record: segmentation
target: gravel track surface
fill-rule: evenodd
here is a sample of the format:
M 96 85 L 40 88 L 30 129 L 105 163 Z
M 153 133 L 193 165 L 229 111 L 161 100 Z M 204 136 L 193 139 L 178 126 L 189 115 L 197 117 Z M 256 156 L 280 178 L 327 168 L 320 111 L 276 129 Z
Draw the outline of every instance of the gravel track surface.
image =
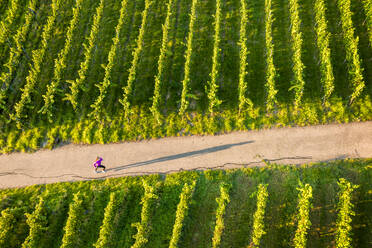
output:
M 197 136 L 164 138 L 156 140 L 100 145 L 65 145 L 52 150 L 43 149 L 31 154 L 21 153 L 14 153 L 7 155 L 0 155 L 0 188 L 19 187 L 35 184 L 51 183 L 65 181 L 74 181 L 133 175 L 178 172 L 176 171 L 215 168 L 235 168 L 245 166 L 264 166 L 263 160 L 269 161 L 281 164 L 296 164 L 348 158 L 360 158 L 372 157 L 372 122 L 364 122 L 362 123 L 336 124 L 304 127 L 284 128 L 232 133 L 215 136 Z M 97 155 L 104 158 L 103 164 L 107 167 L 107 173 L 95 173 L 92 165 Z

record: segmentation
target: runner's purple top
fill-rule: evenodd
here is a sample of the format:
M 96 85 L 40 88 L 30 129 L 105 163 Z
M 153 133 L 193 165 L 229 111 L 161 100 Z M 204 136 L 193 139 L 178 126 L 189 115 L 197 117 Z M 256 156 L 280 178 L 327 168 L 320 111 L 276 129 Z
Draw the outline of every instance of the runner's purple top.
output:
M 96 167 L 100 166 L 103 159 L 101 157 L 99 160 L 94 163 L 94 167 Z

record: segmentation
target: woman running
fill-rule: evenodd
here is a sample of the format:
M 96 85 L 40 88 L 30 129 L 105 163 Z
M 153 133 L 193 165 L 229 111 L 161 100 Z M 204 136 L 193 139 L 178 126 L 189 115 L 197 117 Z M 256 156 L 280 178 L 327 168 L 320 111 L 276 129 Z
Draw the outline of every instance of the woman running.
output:
M 95 172 L 98 173 L 97 170 L 99 168 L 103 168 L 103 172 L 106 173 L 105 168 L 105 166 L 101 164 L 103 159 L 104 158 L 102 158 L 98 156 L 97 157 L 95 163 L 93 165 L 95 168 Z

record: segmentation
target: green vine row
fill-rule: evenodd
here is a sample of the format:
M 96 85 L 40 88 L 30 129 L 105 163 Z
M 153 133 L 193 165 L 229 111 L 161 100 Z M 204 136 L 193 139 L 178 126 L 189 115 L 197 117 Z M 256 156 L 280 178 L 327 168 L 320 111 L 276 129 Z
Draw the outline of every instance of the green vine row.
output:
M 310 228 L 311 224 L 309 214 L 311 206 L 310 200 L 312 199 L 312 187 L 308 184 L 302 185 L 300 182 L 300 187 L 296 189 L 299 191 L 298 198 L 298 203 L 297 210 L 298 208 L 297 219 L 297 227 L 294 239 L 294 247 L 299 248 L 306 248 L 307 236 L 308 229 Z
M 27 221 L 26 221 L 29 227 L 29 233 L 26 239 L 22 245 L 22 248 L 36 248 L 40 247 L 41 241 L 43 237 L 48 225 L 47 216 L 47 212 L 45 200 L 44 198 L 47 193 L 45 193 L 40 197 L 39 202 L 35 208 L 35 209 L 32 214 L 30 214 L 26 213 Z
M 84 210 L 83 205 L 83 199 L 84 195 L 79 192 L 74 194 L 72 203 L 70 204 L 67 221 L 64 227 L 64 235 L 63 235 L 61 248 L 72 248 L 76 247 L 79 243 L 80 240 L 79 235 L 79 229 L 81 228 L 82 224 L 80 218 L 82 215 Z
M 266 81 L 265 85 L 266 95 L 266 110 L 269 114 L 273 109 L 275 105 L 277 105 L 276 95 L 278 91 L 275 89 L 275 85 L 276 69 L 273 60 L 274 51 L 274 47 L 272 35 L 272 25 L 274 20 L 272 10 L 272 0 L 265 0 L 265 32 L 266 54 Z
M 240 52 L 239 56 L 240 60 L 239 75 L 239 112 L 243 111 L 246 105 L 252 107 L 252 103 L 250 99 L 246 97 L 247 82 L 246 82 L 245 78 L 247 74 L 247 58 L 248 54 L 247 41 L 247 30 L 248 16 L 248 12 L 246 4 L 246 0 L 242 0 L 240 1 L 241 5 L 240 12 L 241 17 L 240 24 L 240 36 L 239 40 Z
M 23 24 L 19 26 L 19 27 L 12 39 L 15 45 L 10 48 L 10 53 L 7 62 L 2 66 L 6 69 L 1 73 L 0 79 L 0 83 L 2 86 L 0 90 L 0 108 L 5 111 L 9 111 L 8 106 L 6 101 L 7 97 L 7 93 L 11 83 L 12 77 L 18 66 L 20 61 L 19 59 L 23 52 L 23 48 L 26 41 L 27 37 L 32 21 L 35 16 L 34 11 L 35 13 L 36 4 L 37 0 L 30 0 L 27 7 L 28 11 L 25 16 L 25 20 Z
M 119 46 L 120 38 L 124 22 L 124 19 L 127 12 L 126 10 L 128 1 L 127 0 L 123 0 L 121 6 L 119 20 L 117 25 L 115 29 L 115 36 L 114 36 L 110 51 L 108 55 L 108 62 L 105 68 L 105 76 L 102 82 L 95 85 L 99 90 L 99 95 L 91 106 L 92 110 L 89 116 L 93 116 L 97 121 L 101 119 L 100 118 L 104 110 L 103 109 L 104 100 L 106 96 L 108 87 L 110 86 L 111 82 L 112 71 Z
M 39 110 L 39 113 L 46 114 L 50 122 L 52 121 L 53 113 L 52 108 L 55 101 L 54 98 L 58 90 L 59 85 L 62 80 L 62 75 L 67 65 L 66 64 L 68 55 L 71 50 L 72 45 L 76 38 L 74 37 L 77 26 L 79 19 L 83 0 L 76 0 L 75 8 L 74 6 L 73 11 L 73 16 L 70 22 L 69 26 L 67 30 L 65 44 L 63 49 L 59 52 L 58 57 L 55 62 L 54 69 L 53 78 L 51 82 L 47 87 L 47 91 L 45 95 L 43 95 L 44 102 L 44 106 Z
M 127 117 L 130 112 L 130 97 L 132 93 L 133 88 L 133 84 L 136 78 L 136 74 L 138 63 L 143 47 L 143 41 L 145 33 L 145 29 L 147 24 L 147 18 L 150 6 L 151 6 L 152 2 L 151 0 L 145 0 L 145 8 L 142 13 L 142 19 L 141 26 L 138 37 L 137 38 L 135 51 L 134 49 L 133 53 L 133 57 L 132 64 L 129 70 L 129 74 L 127 82 L 127 84 L 123 89 L 123 97 L 118 101 L 122 104 L 124 108 L 124 115 Z
M 141 222 L 133 223 L 132 226 L 136 227 L 137 231 L 136 235 L 134 235 L 135 241 L 135 243 L 130 247 L 133 248 L 138 248 L 143 247 L 147 244 L 150 230 L 150 220 L 151 210 L 154 200 L 158 199 L 158 196 L 156 194 L 156 188 L 153 186 L 149 185 L 147 181 L 143 179 L 143 186 L 145 190 L 144 196 L 142 197 L 141 202 L 142 206 L 141 215 Z
M 192 195 L 195 189 L 196 182 L 194 181 L 193 183 L 189 184 L 186 183 L 183 187 L 180 197 L 180 200 L 178 205 L 177 206 L 176 215 L 176 219 L 173 227 L 172 236 L 170 241 L 169 248 L 177 248 L 178 244 L 181 234 L 184 220 L 187 215 Z
M 52 37 L 52 33 L 59 10 L 61 4 L 61 0 L 53 0 L 51 7 L 51 14 L 48 18 L 46 23 L 43 28 L 42 38 L 41 43 L 41 47 L 32 51 L 32 60 L 31 67 L 26 78 L 26 85 L 21 89 L 22 93 L 21 98 L 16 104 L 14 108 L 15 113 L 10 115 L 11 119 L 16 121 L 18 128 L 21 128 L 22 118 L 27 116 L 24 115 L 24 110 L 27 105 L 31 103 L 31 95 L 39 78 L 41 71 L 41 66 L 44 60 L 44 59 L 48 45 Z
M 292 45 L 292 49 L 293 53 L 292 55 L 293 65 L 294 79 L 291 86 L 289 90 L 294 90 L 295 94 L 294 105 L 297 109 L 301 104 L 303 93 L 305 83 L 303 77 L 303 71 L 305 67 L 302 61 L 302 42 L 303 44 L 302 34 L 300 30 L 301 23 L 299 15 L 299 9 L 298 0 L 289 0 L 290 10 L 291 29 Z
M 367 20 L 366 18 L 368 32 L 369 36 L 370 45 L 372 48 L 372 2 L 369 0 L 363 0 L 363 5 L 365 13 Z
M 17 13 L 22 5 L 19 4 L 19 0 L 13 0 L 11 1 L 10 2 L 10 6 L 6 13 L 5 15 L 4 13 L 5 18 L 0 21 L 0 45 L 4 44 L 5 42 L 11 34 L 11 27 L 15 20 L 17 16 Z
M 213 51 L 212 64 L 212 70 L 210 74 L 210 81 L 208 81 L 208 83 L 206 87 L 206 91 L 209 102 L 208 110 L 209 114 L 213 114 L 214 112 L 222 102 L 222 101 L 218 99 L 217 94 L 218 87 L 217 80 L 219 72 L 218 69 L 219 69 L 219 65 L 220 41 L 220 33 L 221 11 L 221 0 L 216 0 L 216 8 L 214 26 L 215 26 L 214 41 Z
M 97 40 L 102 18 L 105 0 L 100 0 L 100 5 L 96 8 L 96 12 L 93 18 L 93 22 L 92 27 L 90 33 L 88 37 L 86 37 L 87 43 L 83 43 L 84 51 L 84 61 L 80 63 L 80 68 L 78 72 L 78 77 L 74 80 L 66 80 L 70 85 L 70 93 L 66 94 L 64 99 L 70 102 L 75 110 L 76 110 L 78 103 L 78 98 L 80 89 L 84 88 L 84 84 L 91 62 L 96 41 Z
M 231 185 L 226 183 L 221 183 L 220 188 L 220 195 L 216 200 L 218 204 L 217 210 L 216 213 L 216 222 L 213 235 L 212 242 L 212 247 L 215 248 L 220 247 L 221 239 L 224 228 L 225 227 L 224 222 L 224 216 L 226 211 L 226 207 L 227 205 L 230 201 L 229 191 L 231 187 Z
M 341 178 L 338 183 L 340 190 L 338 196 L 339 199 L 337 208 L 338 212 L 338 216 L 336 224 L 337 229 L 336 230 L 336 248 L 352 248 L 351 243 L 352 239 L 351 237 L 352 225 L 351 227 L 352 217 L 356 214 L 353 210 L 353 205 L 351 202 L 352 196 L 352 192 L 359 186 L 353 185 L 345 179 Z
M 348 70 L 351 82 L 351 86 L 353 91 L 350 97 L 349 103 L 352 104 L 356 98 L 358 98 L 362 92 L 365 86 L 365 83 L 362 75 L 363 70 L 361 66 L 361 61 L 359 57 L 358 48 L 359 37 L 354 37 L 354 29 L 352 19 L 351 5 L 350 0 L 338 0 L 337 2 L 341 15 L 341 19 L 344 41 L 346 52 L 346 59 L 348 63 L 349 70 Z
M 173 2 L 173 0 L 169 0 L 167 8 L 167 13 L 165 21 L 162 27 L 163 32 L 162 43 L 160 51 L 160 55 L 158 61 L 158 72 L 155 77 L 155 85 L 153 99 L 152 106 L 150 109 L 155 119 L 155 120 L 159 121 L 160 115 L 160 100 L 161 96 L 160 92 L 162 81 L 164 80 L 163 77 L 164 66 L 167 55 L 168 45 L 168 34 L 171 16 L 172 16 Z
M 256 205 L 257 207 L 253 217 L 253 226 L 251 243 L 251 247 L 260 247 L 260 243 L 262 236 L 266 233 L 264 229 L 265 228 L 264 223 L 264 218 L 267 201 L 268 196 L 267 185 L 260 184 L 258 187 L 257 194 L 257 203 Z
M 331 55 L 329 41 L 331 35 L 327 28 L 327 23 L 325 14 L 326 10 L 324 0 L 316 0 L 314 4 L 315 19 L 316 23 L 315 27 L 317 36 L 317 44 L 319 51 L 320 63 L 321 77 L 321 81 L 323 88 L 323 104 L 329 104 L 328 100 L 333 92 L 334 90 L 334 78 L 331 60 Z
M 197 1 L 199 0 L 193 0 L 192 2 L 190 18 L 188 33 L 187 44 L 187 48 L 185 53 L 185 57 L 184 76 L 182 83 L 181 103 L 179 111 L 179 115 L 183 116 L 187 109 L 189 105 L 188 97 L 190 78 L 190 68 L 191 58 L 193 46 L 194 24 L 196 19 L 196 9 Z

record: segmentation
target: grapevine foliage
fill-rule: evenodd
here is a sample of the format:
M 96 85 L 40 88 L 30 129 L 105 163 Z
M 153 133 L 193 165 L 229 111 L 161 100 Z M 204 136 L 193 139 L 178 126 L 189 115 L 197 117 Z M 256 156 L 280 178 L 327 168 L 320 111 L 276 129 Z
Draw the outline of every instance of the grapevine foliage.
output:
M 218 99 L 217 94 L 218 87 L 217 81 L 219 73 L 219 63 L 220 43 L 221 38 L 220 40 L 221 6 L 221 0 L 216 0 L 216 9 L 214 25 L 215 25 L 214 44 L 213 49 L 212 66 L 212 70 L 210 74 L 210 81 L 209 81 L 207 86 L 206 87 L 206 91 L 209 102 L 208 111 L 211 114 L 213 114 L 215 110 L 222 102 L 222 101 Z
M 265 86 L 267 98 L 266 99 L 266 111 L 271 112 L 276 104 L 277 104 L 276 95 L 278 91 L 275 88 L 275 84 L 276 70 L 273 59 L 274 51 L 274 47 L 272 35 L 272 24 L 274 20 L 272 10 L 272 0 L 265 0 L 265 31 L 266 53 L 266 81 Z
M 23 52 L 23 47 L 25 42 L 33 19 L 35 15 L 32 11 L 34 11 L 36 6 L 36 0 L 30 0 L 27 6 L 29 10 L 26 14 L 24 23 L 20 26 L 13 37 L 13 41 L 15 45 L 10 48 L 10 53 L 7 62 L 2 66 L 6 68 L 1 74 L 0 79 L 0 83 L 2 86 L 0 90 L 0 108 L 9 111 L 8 106 L 6 101 L 7 97 L 7 93 L 11 83 L 12 77 L 20 61 L 20 57 Z
M 27 225 L 28 223 L 30 229 L 29 234 L 26 239 L 22 245 L 22 248 L 36 248 L 40 247 L 40 244 L 48 225 L 47 216 L 46 204 L 45 201 L 44 196 L 40 196 L 39 202 L 32 214 L 30 214 L 26 213 L 27 219 Z
M 193 183 L 189 184 L 186 183 L 183 188 L 180 196 L 180 200 L 178 206 L 177 204 L 176 219 L 173 228 L 171 240 L 169 246 L 169 248 L 175 248 L 179 247 L 177 245 L 180 238 L 184 220 L 187 215 L 189 206 L 193 192 L 194 192 L 196 182 L 194 181 Z
M 331 55 L 329 41 L 331 35 L 327 28 L 327 23 L 325 14 L 326 10 L 325 3 L 324 5 L 324 0 L 316 0 L 314 5 L 315 13 L 316 26 L 315 27 L 317 35 L 317 44 L 319 51 L 320 62 L 321 76 L 321 80 L 323 87 L 323 102 L 324 104 L 328 103 L 328 99 L 329 99 L 334 90 L 334 78 L 331 60 Z
M 0 18 L 2 19 L 0 22 L 0 45 L 4 44 L 11 33 L 11 27 L 14 22 L 15 18 L 17 17 L 17 13 L 21 5 L 19 4 L 19 0 L 14 0 L 10 1 L 10 7 L 7 11 L 6 16 L 5 18 Z
M 84 210 L 83 206 L 83 202 L 84 194 L 83 194 L 79 192 L 74 194 L 73 201 L 70 205 L 68 214 L 68 218 L 66 224 L 64 228 L 64 235 L 63 235 L 61 248 L 71 248 L 76 247 L 79 243 L 80 242 L 79 235 L 79 229 L 81 228 L 82 224 L 80 218 L 82 215 Z
M 230 201 L 229 191 L 231 187 L 231 185 L 226 183 L 221 183 L 220 188 L 220 196 L 216 200 L 218 204 L 217 210 L 216 213 L 216 222 L 213 235 L 212 242 L 212 247 L 215 248 L 220 247 L 221 239 L 224 228 L 225 227 L 224 222 L 224 216 L 226 211 L 226 207 L 227 205 Z
M 246 35 L 247 37 L 247 32 L 248 12 L 247 7 L 246 0 L 242 0 L 240 1 L 241 5 L 240 12 L 241 16 L 240 27 L 240 37 L 239 41 L 240 51 L 240 62 L 239 85 L 239 112 L 243 111 L 246 105 L 248 104 L 248 106 L 252 107 L 252 103 L 250 99 L 246 97 L 246 93 L 247 83 L 245 79 L 245 78 L 247 74 L 247 58 L 248 54 L 247 41 Z
M 352 217 L 356 214 L 353 210 L 353 205 L 351 202 L 352 196 L 352 192 L 359 186 L 353 185 L 345 179 L 341 178 L 338 183 L 340 190 L 338 197 L 339 199 L 337 208 L 338 210 L 338 216 L 336 224 L 337 228 L 336 233 L 336 248 L 348 248 L 352 247 L 351 242 L 352 240 L 351 235 L 352 225 L 351 227 Z
M 13 225 L 14 225 L 16 221 L 11 209 L 6 209 L 2 211 L 1 210 L 0 223 L 0 247 L 5 247 L 5 246 L 8 242 L 8 236 L 11 231 L 12 231 Z
M 257 207 L 253 217 L 253 224 L 252 239 L 251 241 L 252 247 L 260 247 L 260 241 L 262 237 L 266 233 L 264 229 L 264 218 L 267 201 L 268 195 L 267 189 L 267 185 L 260 184 L 258 187 L 257 196 Z
M 163 31 L 162 44 L 160 51 L 160 55 L 158 61 L 158 72 L 156 76 L 155 77 L 155 86 L 153 99 L 152 106 L 150 109 L 155 119 L 159 121 L 160 115 L 160 100 L 161 96 L 160 91 L 163 79 L 164 67 L 165 62 L 167 54 L 168 44 L 168 36 L 170 21 L 172 14 L 172 12 L 173 0 L 169 0 L 167 8 L 167 14 L 166 19 L 163 26 L 162 27 Z
M 293 63 L 294 81 L 291 83 L 293 84 L 289 90 L 294 90 L 295 94 L 294 104 L 295 108 L 299 107 L 301 103 L 303 94 L 304 87 L 305 83 L 303 77 L 303 71 L 305 67 L 302 61 L 302 42 L 303 44 L 302 34 L 300 30 L 301 23 L 299 15 L 299 7 L 298 0 L 290 0 L 290 14 L 291 26 L 292 48 L 292 53 L 293 51 L 292 58 Z
M 368 31 L 369 33 L 369 38 L 371 48 L 372 46 L 372 1 L 368 0 L 363 0 L 363 4 L 367 20 L 366 19 Z
M 74 80 L 66 80 L 70 85 L 70 93 L 65 94 L 65 100 L 68 100 L 72 105 L 75 110 L 78 104 L 78 98 L 80 89 L 84 87 L 85 80 L 89 69 L 91 64 L 94 48 L 96 45 L 96 40 L 97 40 L 104 8 L 105 0 L 100 0 L 100 5 L 96 8 L 96 12 L 93 18 L 93 22 L 91 30 L 89 36 L 86 38 L 87 42 L 83 44 L 84 50 L 84 61 L 80 63 L 80 68 L 78 72 L 78 77 Z
M 136 226 L 137 232 L 135 236 L 134 234 L 135 242 L 131 247 L 134 248 L 138 248 L 143 247 L 147 244 L 150 231 L 150 218 L 151 210 L 154 200 L 158 199 L 158 196 L 156 194 L 156 188 L 153 186 L 149 185 L 147 181 L 143 179 L 143 186 L 145 190 L 144 196 L 142 198 L 141 202 L 142 206 L 141 217 L 141 222 L 134 223 L 132 224 L 135 228 Z
M 304 184 L 300 183 L 300 187 L 296 189 L 299 191 L 298 198 L 298 203 L 297 210 L 298 208 L 297 219 L 297 228 L 294 239 L 294 247 L 299 248 L 304 248 L 306 247 L 307 237 L 306 237 L 309 227 L 310 229 L 311 224 L 309 216 L 310 209 L 311 205 L 310 201 L 312 197 L 312 187 L 308 184 L 302 185 Z
M 51 15 L 48 17 L 47 22 L 44 26 L 43 30 L 41 43 L 41 47 L 32 51 L 32 60 L 31 67 L 26 78 L 26 83 L 22 90 L 21 98 L 16 104 L 14 108 L 15 113 L 10 115 L 11 119 L 15 120 L 20 129 L 22 123 L 21 119 L 28 116 L 24 116 L 24 110 L 27 105 L 31 104 L 31 95 L 35 88 L 37 82 L 38 82 L 41 71 L 41 66 L 44 60 L 47 51 L 48 45 L 52 37 L 52 33 L 55 23 L 61 4 L 61 0 L 53 0 L 51 7 Z
M 114 246 L 114 241 L 112 237 L 112 233 L 114 228 L 115 228 L 115 218 L 118 210 L 121 204 L 123 195 L 119 192 L 114 192 L 110 193 L 110 198 L 109 202 L 106 207 L 104 213 L 105 211 L 103 222 L 100 228 L 100 231 L 99 238 L 95 244 L 93 245 L 97 248 L 112 247 Z
M 196 9 L 197 1 L 199 0 L 192 0 L 192 4 L 191 11 L 188 33 L 187 44 L 187 48 L 185 53 L 185 57 L 184 76 L 182 83 L 183 87 L 182 86 L 181 101 L 181 105 L 179 110 L 179 114 L 182 116 L 184 115 L 189 105 L 189 102 L 187 98 L 188 93 L 189 89 L 190 77 L 190 68 L 191 58 L 193 46 L 194 24 L 196 19 Z
M 123 91 L 124 91 L 122 99 L 118 101 L 123 105 L 124 109 L 125 117 L 126 115 L 127 117 L 130 112 L 130 96 L 132 93 L 133 88 L 133 84 L 136 78 L 137 68 L 140 55 L 143 49 L 143 41 L 145 33 L 145 29 L 147 24 L 147 20 L 149 9 L 153 1 L 149 0 L 145 0 L 145 8 L 142 13 L 142 20 L 140 29 L 139 34 L 137 38 L 136 45 L 136 47 L 133 53 L 133 57 L 132 64 L 129 70 L 129 74 L 127 82 L 127 86 L 123 87 Z
M 348 63 L 349 70 L 348 70 L 351 81 L 351 86 L 353 91 L 350 97 L 350 105 L 355 99 L 359 97 L 365 87 L 365 83 L 363 77 L 363 69 L 361 66 L 361 61 L 359 57 L 358 48 L 359 37 L 354 37 L 354 29 L 352 19 L 351 4 L 350 0 L 339 0 L 337 1 L 341 16 L 341 20 L 343 32 L 344 42 L 346 50 L 346 59 Z
M 70 52 L 73 44 L 76 38 L 74 37 L 77 26 L 79 19 L 83 0 L 77 0 L 75 6 L 73 10 L 73 16 L 71 20 L 67 31 L 65 43 L 64 48 L 60 52 L 55 62 L 54 69 L 54 75 L 51 83 L 47 87 L 47 91 L 45 95 L 43 95 L 44 101 L 44 105 L 39 111 L 39 113 L 47 114 L 49 120 L 51 123 L 53 115 L 52 108 L 55 101 L 55 95 L 58 91 L 58 86 L 62 80 L 62 76 L 65 69 L 67 65 L 66 64 L 69 52 Z
M 115 36 L 114 36 L 110 51 L 108 55 L 108 62 L 105 68 L 105 77 L 101 83 L 96 84 L 96 86 L 99 90 L 99 95 L 91 106 L 93 110 L 90 114 L 92 116 L 98 121 L 103 113 L 104 111 L 103 107 L 105 96 L 106 98 L 107 91 L 111 83 L 112 71 L 119 46 L 120 42 L 120 35 L 122 31 L 124 20 L 126 13 L 127 4 L 128 0 L 123 0 L 120 11 L 120 15 L 118 23 L 115 29 Z

